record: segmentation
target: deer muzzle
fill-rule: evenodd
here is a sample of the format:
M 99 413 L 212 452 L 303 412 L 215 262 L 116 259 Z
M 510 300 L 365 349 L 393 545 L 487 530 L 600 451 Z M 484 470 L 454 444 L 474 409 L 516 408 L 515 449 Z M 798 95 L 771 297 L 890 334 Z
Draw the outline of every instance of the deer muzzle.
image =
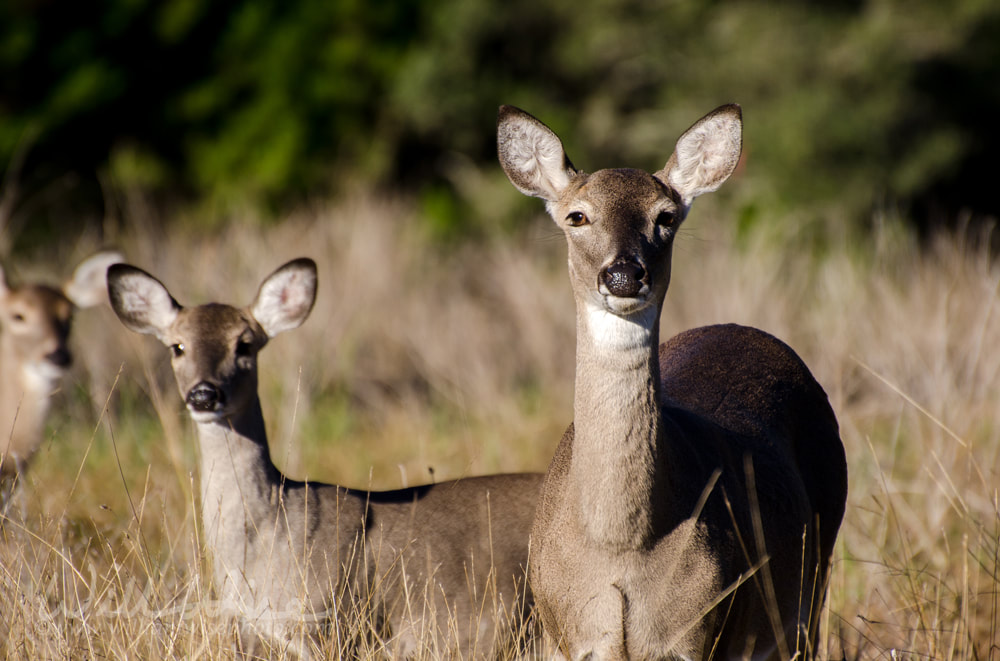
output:
M 634 298 L 642 291 L 648 274 L 641 264 L 631 259 L 620 258 L 604 269 L 599 276 L 601 282 L 611 295 L 623 298 Z
M 213 384 L 203 381 L 193 387 L 188 393 L 185 399 L 187 405 L 191 410 L 199 412 L 211 412 L 219 410 L 225 404 L 225 394 Z
M 59 348 L 45 356 L 45 360 L 54 365 L 61 368 L 67 368 L 71 366 L 72 362 L 72 357 L 67 348 Z

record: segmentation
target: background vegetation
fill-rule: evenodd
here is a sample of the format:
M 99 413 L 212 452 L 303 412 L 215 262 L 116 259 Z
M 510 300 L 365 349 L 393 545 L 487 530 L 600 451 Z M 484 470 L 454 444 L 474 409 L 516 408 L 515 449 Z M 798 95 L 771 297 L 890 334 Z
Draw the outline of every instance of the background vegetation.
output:
M 700 324 L 735 321 L 772 331 L 798 350 L 826 389 L 839 419 L 851 471 L 848 507 L 837 548 L 822 647 L 837 659 L 996 659 L 1000 643 L 1000 503 L 1000 411 L 1000 265 L 984 247 L 941 235 L 923 249 L 899 223 L 883 218 L 871 242 L 860 246 L 837 243 L 820 256 L 758 231 L 736 238 L 731 217 L 708 199 L 700 200 L 678 237 L 672 283 L 662 320 L 664 337 Z M 260 387 L 275 462 L 291 476 L 381 489 L 482 473 L 544 469 L 572 411 L 574 310 L 565 270 L 565 251 L 553 225 L 536 209 L 529 227 L 513 236 L 442 250 L 420 229 L 418 208 L 406 203 L 359 199 L 302 213 L 255 232 L 234 225 L 207 238 L 132 222 L 120 243 L 132 260 L 159 276 L 182 303 L 251 301 L 260 280 L 283 261 L 305 253 L 320 258 L 320 297 L 307 324 L 270 344 L 262 354 Z M 211 609 L 198 541 L 195 452 L 190 426 L 171 378 L 168 351 L 151 339 L 126 332 L 106 308 L 80 312 L 73 335 L 80 364 L 59 398 L 46 443 L 26 478 L 20 509 L 0 534 L 0 622 L 13 632 L 1 639 L 8 655 L 33 658 L 231 656 L 232 632 Z
M 92 250 L 111 244 L 164 281 L 182 303 L 250 301 L 261 278 L 288 259 L 306 254 L 320 262 L 320 302 L 304 327 L 270 345 L 263 354 L 261 392 L 276 462 L 292 476 L 381 488 L 497 471 L 543 470 L 572 412 L 574 313 L 561 238 L 536 202 L 514 192 L 495 163 L 494 122 L 499 103 L 523 106 L 560 132 L 577 167 L 662 166 L 679 132 L 717 104 L 738 100 L 746 113 L 745 164 L 721 192 L 699 202 L 678 239 L 663 336 L 704 323 L 736 321 L 768 329 L 798 350 L 827 390 L 839 418 L 850 465 L 850 498 L 838 548 L 823 643 L 831 658 L 1000 659 L 1000 280 L 991 223 L 1000 213 L 992 187 L 1000 94 L 1000 5 L 984 0 L 928 1 L 527 1 L 442 0 L 438 2 L 95 0 L 60 5 L 14 0 L 0 4 L 0 256 L 16 281 L 35 276 L 55 281 Z M 73 332 L 78 365 L 59 397 L 44 447 L 27 479 L 19 512 L 0 531 L 0 628 L 8 657 L 229 657 L 233 633 L 204 606 L 205 574 L 195 529 L 194 446 L 162 346 L 124 331 L 109 309 L 81 311 Z
M 482 212 L 482 179 L 495 180 L 493 124 L 498 104 L 515 103 L 544 118 L 559 132 L 574 126 L 568 145 L 580 167 L 626 163 L 651 168 L 661 164 L 679 126 L 724 102 L 739 101 L 747 112 L 748 175 L 758 184 L 741 191 L 738 207 L 745 223 L 789 215 L 819 233 L 827 224 L 868 226 L 874 210 L 898 210 L 919 226 L 954 223 L 965 214 L 998 216 L 1000 204 L 991 192 L 993 155 L 1000 146 L 995 120 L 1000 94 L 1000 6 L 986 0 L 842 0 L 796 1 L 606 0 L 578 1 L 402 0 L 375 5 L 349 0 L 165 0 L 83 0 L 51 12 L 48 3 L 14 0 L 0 6 L 0 165 L 7 179 L 0 213 L 6 241 L 36 247 L 69 222 L 100 226 L 121 187 L 139 187 L 158 202 L 197 208 L 199 222 L 216 222 L 249 206 L 278 219 L 286 209 L 363 185 L 417 192 L 424 199 L 426 222 L 445 232 L 495 220 Z

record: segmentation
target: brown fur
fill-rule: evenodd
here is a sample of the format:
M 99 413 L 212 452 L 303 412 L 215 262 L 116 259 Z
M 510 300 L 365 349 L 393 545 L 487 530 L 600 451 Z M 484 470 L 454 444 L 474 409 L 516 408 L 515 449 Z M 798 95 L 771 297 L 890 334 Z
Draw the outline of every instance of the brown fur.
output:
M 96 253 L 79 264 L 71 279 L 58 288 L 39 283 L 28 283 L 15 287 L 9 286 L 0 268 L 0 514 L 6 512 L 16 485 L 41 445 L 52 395 L 58 388 L 72 361 L 69 345 L 70 328 L 73 314 L 78 307 L 88 307 L 106 299 L 105 271 L 110 264 L 121 260 L 121 255 L 111 252 Z
M 430 645 L 446 656 L 488 657 L 510 641 L 514 630 L 522 625 L 532 602 L 525 585 L 529 532 L 542 475 L 519 474 L 476 477 L 387 492 L 374 492 L 287 479 L 271 461 L 257 390 L 257 354 L 274 334 L 299 326 L 310 312 L 315 297 L 316 271 L 312 260 L 302 259 L 287 263 L 263 282 L 256 301 L 243 309 L 221 304 L 182 308 L 156 279 L 133 266 L 119 265 L 108 273 L 112 305 L 127 327 L 154 335 L 172 350 L 175 379 L 198 429 L 204 546 L 212 557 L 215 588 L 225 610 L 240 619 L 250 645 L 259 636 L 308 658 L 314 645 L 309 642 L 325 621 L 340 625 L 359 613 L 387 626 L 391 638 L 386 645 L 394 657 L 407 657 Z
M 740 154 L 741 115 L 738 106 L 723 106 L 703 118 L 682 135 L 665 168 L 654 174 L 625 169 L 581 173 L 572 166 L 555 134 L 528 113 L 507 106 L 500 109 L 497 149 L 506 174 L 520 191 L 545 199 L 549 213 L 567 235 L 570 278 L 577 306 L 577 361 L 574 421 L 559 444 L 543 485 L 532 533 L 531 584 L 544 628 L 565 658 L 635 659 L 784 658 L 813 652 L 834 543 L 846 500 L 846 464 L 836 420 L 823 390 L 791 349 L 763 331 L 732 325 L 694 329 L 659 345 L 659 317 L 669 281 L 673 240 L 695 197 L 719 187 L 734 170 Z

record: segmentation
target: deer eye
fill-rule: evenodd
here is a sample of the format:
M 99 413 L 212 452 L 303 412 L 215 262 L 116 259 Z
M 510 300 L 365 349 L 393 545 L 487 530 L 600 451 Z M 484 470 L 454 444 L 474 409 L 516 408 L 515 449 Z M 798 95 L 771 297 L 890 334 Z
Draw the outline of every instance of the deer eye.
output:
M 577 211 L 569 213 L 566 219 L 571 227 L 579 227 L 590 223 L 588 217 L 584 213 Z
M 180 343 L 176 343 L 171 345 L 170 347 L 173 357 L 177 358 L 182 356 L 184 354 L 185 348 L 184 344 Z
M 21 322 L 25 320 L 25 318 L 23 314 L 19 313 L 15 313 L 12 317 L 14 321 Z
M 677 215 L 673 212 L 668 210 L 661 210 L 657 216 L 656 223 L 659 226 L 668 227 L 674 224 Z

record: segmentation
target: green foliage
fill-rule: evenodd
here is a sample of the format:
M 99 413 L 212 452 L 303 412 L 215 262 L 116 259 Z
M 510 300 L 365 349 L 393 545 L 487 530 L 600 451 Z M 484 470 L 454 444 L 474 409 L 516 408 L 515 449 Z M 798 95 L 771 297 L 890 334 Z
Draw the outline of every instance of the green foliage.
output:
M 93 182 L 96 172 L 112 172 L 114 184 L 209 203 L 214 210 L 248 203 L 267 210 L 349 189 L 355 184 L 429 189 L 430 218 L 452 230 L 454 211 L 473 204 L 458 169 L 496 170 L 493 121 L 500 103 L 515 103 L 543 119 L 565 138 L 569 154 L 584 170 L 616 165 L 663 166 L 678 132 L 715 105 L 736 100 L 745 107 L 747 160 L 738 205 L 761 210 L 742 217 L 742 222 L 792 214 L 807 221 L 866 223 L 874 207 L 913 205 L 918 219 L 963 209 L 1000 215 L 1000 204 L 988 192 L 989 159 L 1000 141 L 993 119 L 1000 102 L 1000 5 L 985 1 L 828 0 L 821 2 L 658 0 L 528 1 L 451 0 L 362 3 L 355 0 L 222 0 L 218 2 L 111 0 L 67 4 L 54 19 L 42 5 L 17 1 L 0 6 L 0 162 L 26 199 L 66 171 Z M 16 169 L 16 153 L 27 148 L 29 159 Z M 468 198 L 445 203 L 441 194 Z

